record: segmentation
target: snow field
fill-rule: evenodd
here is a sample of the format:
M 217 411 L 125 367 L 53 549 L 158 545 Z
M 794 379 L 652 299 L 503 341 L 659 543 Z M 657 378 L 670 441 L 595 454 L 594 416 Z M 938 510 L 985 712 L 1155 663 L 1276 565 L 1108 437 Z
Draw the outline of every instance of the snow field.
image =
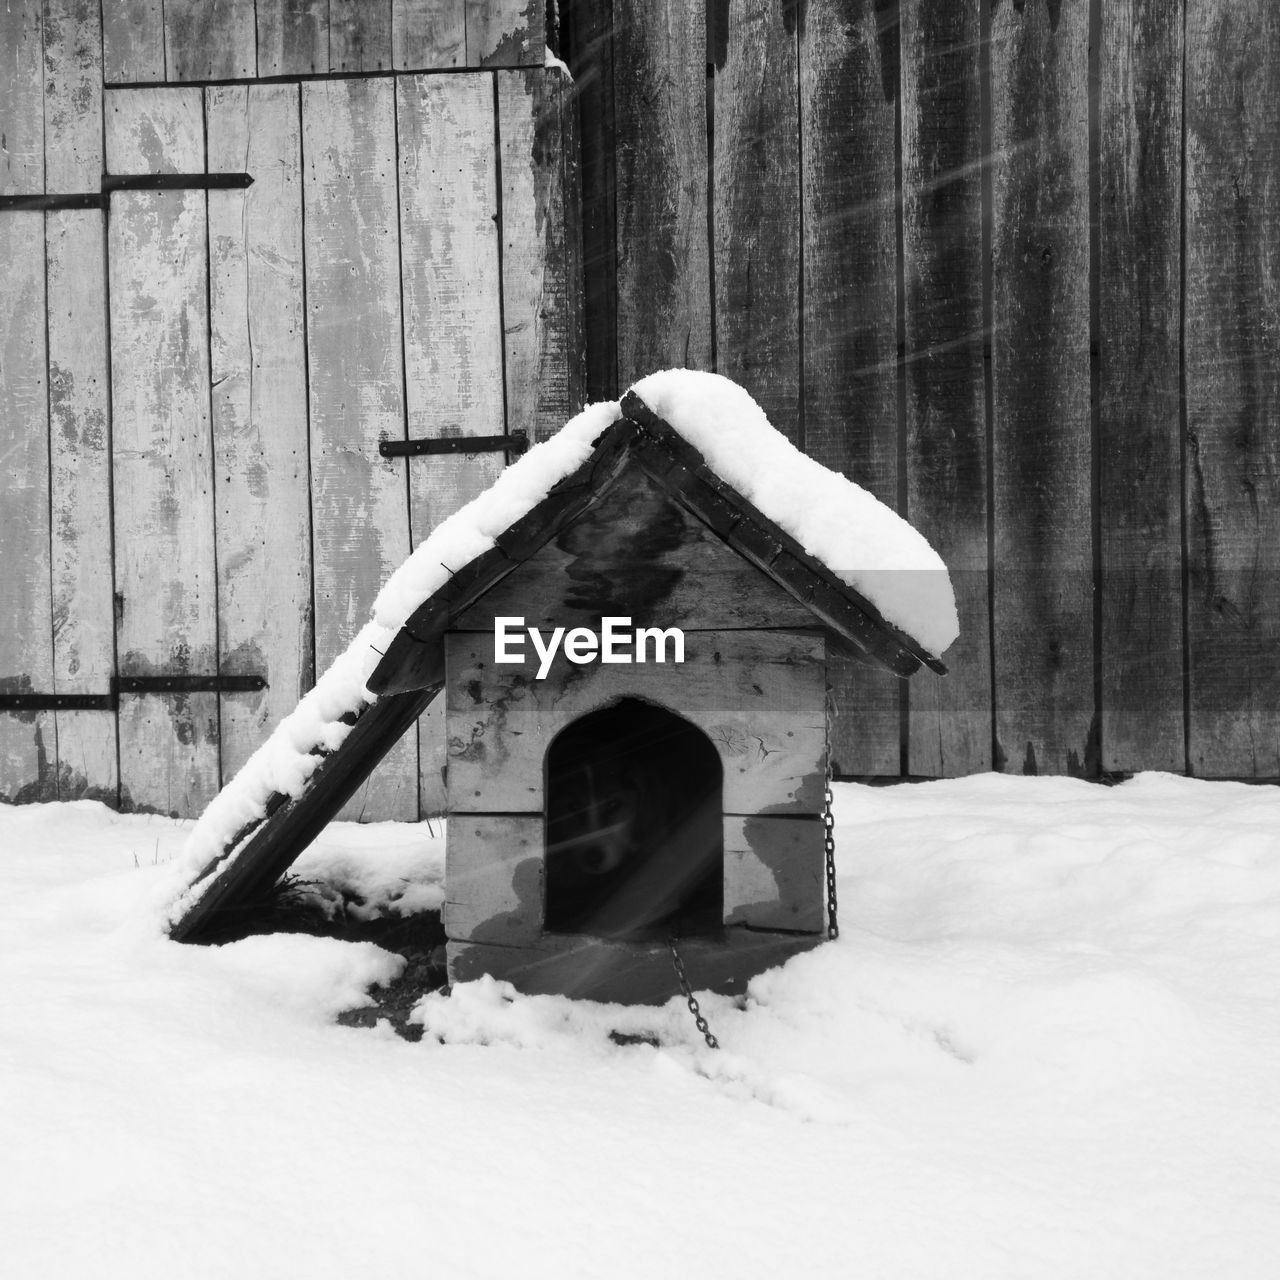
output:
M 1110 790 L 1071 780 L 989 776 L 912 786 L 835 788 L 842 937 L 755 980 L 747 1000 L 702 999 L 723 1052 L 705 1049 L 682 1002 L 639 1010 L 522 996 L 486 980 L 423 1001 L 421 1043 L 333 1024 L 401 961 L 371 945 L 280 934 L 207 949 L 167 942 L 156 909 L 189 824 L 113 813 L 91 803 L 0 810 L 0 1133 L 0 1230 L 7 1274 L 24 1277 L 719 1276 L 998 1277 L 1222 1277 L 1274 1280 L 1280 1258 L 1280 790 L 1146 775 Z M 420 827 L 334 825 L 294 872 L 382 902 L 439 903 L 443 840 Z M 655 1035 L 662 1047 L 613 1044 L 609 1032 Z

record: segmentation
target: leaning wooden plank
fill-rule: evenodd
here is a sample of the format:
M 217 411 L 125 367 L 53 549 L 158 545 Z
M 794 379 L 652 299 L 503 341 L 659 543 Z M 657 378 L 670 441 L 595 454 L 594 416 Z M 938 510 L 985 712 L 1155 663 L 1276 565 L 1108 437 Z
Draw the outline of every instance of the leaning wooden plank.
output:
M 253 0 L 164 0 L 166 79 L 171 82 L 216 79 L 251 78 L 256 75 L 256 18 Z
M 503 338 L 493 84 L 488 75 L 402 77 L 398 84 L 401 256 L 408 427 L 410 438 L 495 435 L 504 432 Z M 426 457 L 409 461 L 410 525 L 415 546 L 440 523 L 491 485 L 503 468 L 504 454 L 492 453 Z M 425 814 L 443 811 L 445 750 L 442 709 L 432 708 L 419 723 L 420 798 Z M 536 405 L 537 383 L 520 388 L 526 402 Z
M 107 84 L 131 84 L 164 81 L 165 72 L 163 0 L 109 0 L 102 5 L 104 78 Z
M 804 315 L 777 313 L 776 323 L 790 326 L 785 341 L 796 342 L 803 322 L 803 446 L 817 461 L 850 477 L 892 507 L 898 506 L 898 457 L 895 134 L 897 67 L 890 44 L 877 39 L 877 14 L 865 4 L 852 19 L 838 0 L 817 0 L 808 7 L 800 46 L 804 275 Z M 901 771 L 901 683 L 886 674 L 833 655 L 830 671 L 834 710 L 832 765 L 841 776 L 894 776 Z M 744 332 L 730 339 L 718 312 L 719 350 L 734 342 L 736 359 L 753 360 L 756 354 L 741 347 L 754 336 Z M 778 410 L 799 427 L 790 389 L 781 384 Z M 739 275 L 739 293 L 751 282 Z M 722 116 L 717 82 L 717 118 Z
M 466 62 L 466 0 L 392 0 L 392 63 L 397 70 L 439 69 L 463 66 Z
M 531 440 L 546 439 L 582 406 L 584 391 L 584 359 L 577 316 L 581 303 L 580 291 L 569 287 L 576 278 L 580 242 L 569 243 L 566 233 L 566 209 L 577 193 L 566 189 L 566 137 L 564 129 L 568 84 L 560 71 L 548 70 L 497 73 L 497 105 L 501 160 L 502 279 L 508 431 L 524 431 Z
M 392 0 L 329 0 L 329 44 L 330 70 L 336 73 L 389 69 L 392 65 L 391 31 Z
M 257 0 L 256 9 L 257 35 L 257 73 L 258 77 L 302 75 L 327 72 L 329 68 L 329 0 Z
M 407 731 L 441 688 L 438 681 L 430 688 L 381 698 L 364 712 L 340 747 L 320 763 L 298 798 L 275 795 L 266 819 L 223 854 L 220 864 L 209 869 L 213 878 L 173 927 L 170 935 L 177 941 L 217 941 L 221 933 L 236 924 L 238 914 L 259 904 L 261 897 L 361 787 L 380 760 Z
M 48 430 L 44 318 L 46 313 L 44 215 L 38 212 L 0 213 L 0 593 L 7 621 L 0 628 L 0 693 L 52 691 L 52 637 L 49 583 Z M 44 131 L 41 5 L 35 0 L 10 1 L 0 12 L 0 195 L 39 194 L 44 190 Z M 6 713 L 0 709 L 0 800 L 53 799 L 56 795 L 56 750 L 54 716 L 45 712 Z
M 1097 766 L 1093 668 L 1092 548 L 1091 544 L 1088 161 L 1088 6 L 1000 5 L 992 14 L 991 91 L 993 141 L 992 314 L 994 594 L 994 673 L 998 767 L 1026 773 L 1095 773 Z
M 909 687 L 908 773 L 926 776 L 956 776 L 990 769 L 992 738 L 984 384 L 979 0 L 959 0 L 947 6 L 909 5 L 902 8 L 902 184 L 903 198 L 907 515 L 946 560 L 956 593 L 961 639 L 949 654 L 947 679 L 920 676 Z
M 541 0 L 466 0 L 466 63 L 473 67 L 543 66 L 546 45 L 545 24 L 545 3 Z
M 705 54 L 706 15 L 703 0 L 614 0 L 613 106 L 615 114 L 617 301 L 617 387 L 624 387 L 655 370 L 673 367 L 712 369 L 712 330 L 707 179 L 708 135 Z
M 800 317 L 800 135 L 795 11 L 769 0 L 747 0 L 729 9 L 726 40 L 714 53 L 714 251 L 717 370 L 738 382 L 755 398 L 777 429 L 794 443 L 799 443 Z
M 263 692 L 221 694 L 222 777 L 233 775 L 313 681 L 309 457 L 303 310 L 302 211 L 299 97 L 297 85 L 256 85 L 209 89 L 207 104 L 209 163 L 213 171 L 247 170 L 255 179 L 250 189 L 209 192 L 214 457 L 216 465 L 219 670 L 230 675 L 265 675 L 268 687 Z
M 379 440 L 404 438 L 399 254 L 396 238 L 397 219 L 394 85 L 389 78 L 307 83 L 302 87 L 306 272 L 314 548 L 316 666 L 323 671 L 343 651 L 368 618 L 377 590 L 410 550 L 405 461 L 380 458 Z M 395 749 L 347 810 L 352 817 L 412 820 L 418 816 L 416 741 L 406 741 Z
M 1189 703 L 1189 765 L 1198 776 L 1280 776 L 1280 481 L 1280 13 L 1270 0 L 1188 0 L 1186 33 L 1186 355 Z
M 105 226 L 98 210 L 50 212 L 46 219 L 50 441 L 50 531 L 55 693 L 108 694 L 114 669 L 114 625 L 112 583 Z M 95 190 L 103 170 L 102 115 L 102 51 L 99 0 L 48 0 L 45 16 L 46 186 L 51 193 Z M 116 719 L 112 711 L 63 711 L 56 714 L 59 799 L 89 797 L 118 802 Z
M 1149 4 L 1118 0 L 1103 7 L 1104 30 L 1101 45 L 1100 148 L 1099 438 L 1101 559 L 1101 752 L 1104 771 L 1184 770 L 1180 389 L 1182 0 Z
M 122 191 L 113 195 L 109 226 L 110 314 L 118 664 L 121 676 L 212 675 L 217 673 L 213 476 L 210 438 L 205 195 L 204 191 Z M 201 811 L 219 787 L 217 694 L 202 692 L 126 694 L 120 700 L 121 805 L 189 817 Z M 112 173 L 199 172 L 204 169 L 202 93 L 197 89 L 110 90 L 105 109 L 107 167 Z

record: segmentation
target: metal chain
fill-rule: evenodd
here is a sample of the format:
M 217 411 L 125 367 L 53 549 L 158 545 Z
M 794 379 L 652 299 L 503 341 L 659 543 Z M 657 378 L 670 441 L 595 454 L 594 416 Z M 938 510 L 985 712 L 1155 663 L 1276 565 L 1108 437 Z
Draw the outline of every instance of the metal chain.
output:
M 709 1048 L 716 1049 L 720 1047 L 717 1039 L 711 1031 L 708 1022 L 702 1014 L 687 977 L 682 960 L 677 949 L 676 934 L 673 929 L 669 935 L 668 940 L 674 967 L 681 989 L 698 1029 L 702 1034 Z
M 832 811 L 833 794 L 829 784 L 825 791 L 825 804 L 823 816 L 827 897 L 828 925 L 827 931 L 829 940 L 834 940 L 839 937 L 835 864 L 834 819 Z

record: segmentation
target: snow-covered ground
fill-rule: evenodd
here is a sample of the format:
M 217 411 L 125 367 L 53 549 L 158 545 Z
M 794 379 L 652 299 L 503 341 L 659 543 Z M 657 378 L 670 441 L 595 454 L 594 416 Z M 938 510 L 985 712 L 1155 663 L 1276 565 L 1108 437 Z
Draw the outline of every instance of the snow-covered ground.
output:
M 987 777 L 898 788 L 837 788 L 842 937 L 755 981 L 744 1007 L 713 997 L 703 1003 L 724 1050 L 706 1050 L 682 1005 L 640 1011 L 515 996 L 487 981 L 426 999 L 421 1043 L 333 1022 L 400 962 L 372 946 L 301 936 L 258 937 L 215 949 L 169 944 L 158 926 L 185 823 L 116 815 L 94 804 L 0 809 L 0 1240 L 4 1274 L 16 1277 L 592 1277 L 1100 1278 L 1280 1277 L 1280 790 L 1146 775 L 1112 790 L 1070 780 Z M 441 844 L 422 828 L 336 826 L 298 872 L 428 905 L 438 900 Z M 662 1046 L 613 1044 L 609 1031 L 655 1033 Z

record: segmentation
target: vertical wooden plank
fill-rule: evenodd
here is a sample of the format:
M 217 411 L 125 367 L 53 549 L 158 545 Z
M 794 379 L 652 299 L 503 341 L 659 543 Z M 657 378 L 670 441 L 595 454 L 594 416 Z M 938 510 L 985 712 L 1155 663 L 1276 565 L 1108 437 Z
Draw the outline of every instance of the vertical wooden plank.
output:
M 546 8 L 544 0 L 466 0 L 466 64 L 475 67 L 543 66 L 546 44 L 545 19 Z
M 401 250 L 409 437 L 498 434 L 504 429 L 502 323 L 499 257 L 498 202 L 493 83 L 489 75 L 404 77 L 398 84 Z M 438 524 L 493 483 L 503 466 L 502 453 L 422 458 L 409 463 L 410 523 L 415 545 Z M 442 699 L 418 720 L 421 812 L 440 813 L 445 807 L 444 769 L 446 758 Z
M 107 0 L 102 4 L 104 80 L 108 84 L 125 84 L 159 82 L 165 80 L 166 70 L 165 65 L 163 0 Z
M 570 109 L 566 81 L 559 70 L 497 73 L 498 136 L 501 154 L 502 283 L 506 372 L 507 430 L 528 432 L 530 439 L 542 439 L 555 432 L 582 405 L 584 374 L 580 327 L 580 237 L 567 235 L 569 205 L 576 204 L 577 192 L 566 169 Z
M 0 593 L 7 621 L 0 629 L 0 692 L 49 692 L 52 686 L 52 636 L 49 570 L 49 506 L 44 215 L 38 211 L 0 214 L 0 495 Z M 44 151 L 41 6 L 37 0 L 11 0 L 0 6 L 0 194 L 38 194 L 44 190 Z M 51 713 L 0 713 L 0 800 L 54 799 L 56 795 L 56 748 L 54 718 Z
M 256 0 L 257 39 L 257 73 L 259 77 L 326 73 L 329 69 L 329 0 Z
M 44 188 L 44 124 L 42 72 L 43 41 L 41 0 L 4 0 L 0 7 L 0 194 L 29 194 L 42 192 Z
M 616 127 L 617 383 L 619 390 L 651 372 L 671 366 L 712 369 L 712 329 L 708 209 L 707 96 L 705 86 L 705 0 L 614 0 L 614 104 Z
M 398 70 L 459 67 L 466 64 L 466 17 L 465 0 L 392 0 L 392 64 Z
M 946 560 L 956 592 L 961 639 L 948 653 L 949 675 L 943 680 L 922 671 L 909 685 L 909 774 L 927 776 L 954 776 L 991 769 L 991 703 L 983 345 L 980 24 L 980 0 L 958 0 L 947 7 L 912 3 L 902 8 L 902 171 L 907 452 L 906 459 L 907 515 Z
M 405 437 L 397 212 L 394 85 L 385 79 L 319 81 L 303 85 L 304 214 L 313 504 L 316 664 L 323 671 L 366 623 L 379 586 L 410 551 L 405 462 L 380 458 L 378 440 Z M 343 812 L 352 818 L 413 820 L 418 815 L 416 738 L 406 735 Z
M 355 72 L 387 69 L 392 66 L 391 34 L 392 30 L 392 0 L 329 0 L 329 46 L 330 70 L 334 72 Z
M 213 483 L 210 441 L 206 197 L 204 191 L 116 192 L 109 222 L 109 276 L 118 661 L 121 675 L 217 674 Z M 217 697 L 216 693 L 123 695 L 120 702 L 121 805 L 186 816 L 198 813 L 219 788 Z M 109 92 L 105 109 L 107 170 L 114 173 L 199 172 L 204 168 L 202 92 L 197 89 L 130 89 Z
M 746 0 L 728 9 L 726 42 L 715 51 L 714 228 L 715 317 L 718 371 L 743 385 L 762 407 L 775 427 L 794 442 L 799 442 L 800 312 L 800 151 L 795 8 L 767 0 Z
M 992 13 L 991 88 L 993 144 L 992 305 L 995 687 L 998 767 L 1026 773 L 1089 773 L 1097 769 L 1094 712 L 1090 436 L 1088 133 L 1088 4 L 1074 0 L 1060 5 L 999 3 Z
M 1099 405 L 1101 580 L 1101 742 L 1103 770 L 1184 769 L 1180 391 L 1182 0 L 1113 0 L 1103 7 L 1099 117 L 1100 276 L 1099 311 L 1100 400 Z
M 303 305 L 301 132 L 297 85 L 251 85 L 209 89 L 207 99 L 207 133 L 210 170 L 245 170 L 256 179 L 248 190 L 209 193 L 214 458 L 216 468 L 219 671 L 267 677 L 265 692 L 221 694 L 221 767 L 224 780 L 233 775 L 313 681 L 312 651 L 309 459 Z
M 1268 0 L 1188 0 L 1186 36 L 1186 347 L 1189 705 L 1189 761 L 1192 772 L 1206 776 L 1280 776 L 1280 401 L 1280 11 Z
M 898 67 L 896 25 L 889 25 L 881 39 L 874 0 L 815 0 L 807 6 L 800 46 L 804 273 L 803 343 L 804 449 L 819 462 L 850 477 L 892 507 L 898 506 L 898 451 L 895 124 Z M 901 681 L 833 654 L 829 670 L 836 710 L 832 746 L 833 770 L 843 776 L 894 776 L 901 772 L 900 723 Z M 731 336 L 718 321 L 721 368 L 728 345 L 756 340 L 751 332 Z M 776 426 L 788 431 L 787 420 L 774 419 Z M 717 295 L 723 292 L 717 265 Z M 775 323 L 788 323 L 782 312 Z
M 256 20 L 253 0 L 164 0 L 166 78 L 171 82 L 213 79 L 251 78 L 256 75 Z
M 48 371 L 49 375 L 51 555 L 53 610 L 53 689 L 57 693 L 106 694 L 114 671 L 105 234 L 102 215 L 96 210 L 51 212 L 47 217 Z M 49 192 L 94 190 L 102 172 L 102 48 L 99 0 L 47 0 L 45 12 L 46 181 Z M 118 796 L 116 716 L 106 711 L 60 711 L 55 714 L 58 748 L 58 797 L 64 800 L 89 797 L 116 803 Z

